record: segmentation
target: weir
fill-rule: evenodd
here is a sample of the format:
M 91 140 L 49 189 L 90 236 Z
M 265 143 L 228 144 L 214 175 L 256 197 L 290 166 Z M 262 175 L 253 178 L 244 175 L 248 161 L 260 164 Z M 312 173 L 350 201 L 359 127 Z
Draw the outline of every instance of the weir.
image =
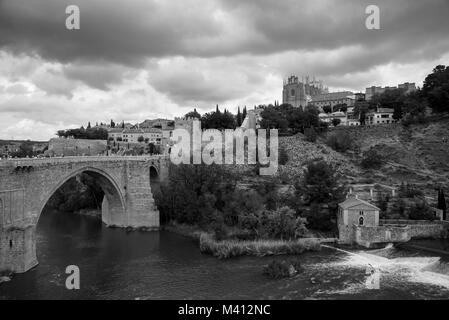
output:
M 368 271 L 367 284 L 370 282 L 373 275 L 377 275 L 380 279 L 381 274 L 394 274 L 403 276 L 414 282 L 432 284 L 440 286 L 445 288 L 449 288 L 449 263 L 442 261 L 440 257 L 412 256 L 404 256 L 389 258 L 378 255 L 380 253 L 385 253 L 389 251 L 397 252 L 393 244 L 388 244 L 385 248 L 377 250 L 354 252 L 328 245 L 321 246 L 347 254 L 347 259 L 335 264 L 348 267 L 353 266 L 364 266 L 369 267 Z

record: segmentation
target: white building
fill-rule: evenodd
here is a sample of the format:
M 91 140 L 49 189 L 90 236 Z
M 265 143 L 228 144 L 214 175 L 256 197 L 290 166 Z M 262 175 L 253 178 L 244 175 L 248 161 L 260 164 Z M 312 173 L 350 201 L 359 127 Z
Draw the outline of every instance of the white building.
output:
M 382 108 L 378 107 L 376 110 L 371 112 L 366 115 L 366 124 L 370 125 L 387 124 L 394 123 L 395 121 L 393 117 L 394 110 L 390 108 Z
M 135 143 L 133 144 L 144 143 L 158 145 L 162 145 L 163 134 L 163 130 L 156 128 L 146 128 L 144 129 L 112 129 L 109 131 L 108 138 L 116 142 Z

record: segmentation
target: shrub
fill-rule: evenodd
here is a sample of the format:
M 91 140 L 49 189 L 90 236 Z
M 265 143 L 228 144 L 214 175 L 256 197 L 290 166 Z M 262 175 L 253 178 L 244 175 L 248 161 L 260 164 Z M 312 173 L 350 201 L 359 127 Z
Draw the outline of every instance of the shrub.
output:
M 279 150 L 279 165 L 286 165 L 289 159 L 288 153 L 286 151 L 284 147 L 280 147 Z
M 416 203 L 410 208 L 409 215 L 409 219 L 414 220 L 435 220 L 436 218 L 433 212 L 430 208 L 425 201 L 420 201 Z
M 283 260 L 283 261 L 274 260 L 266 266 L 265 266 L 263 270 L 263 274 L 273 279 L 278 279 L 290 277 L 296 274 L 300 271 L 301 267 L 299 260 L 287 261 Z
M 382 157 L 376 150 L 372 149 L 368 150 L 370 151 L 365 152 L 363 156 L 364 156 L 363 160 L 361 162 L 361 166 L 366 169 L 379 169 L 383 164 Z
M 332 124 L 335 128 L 336 127 L 342 122 L 340 121 L 342 120 L 336 118 L 332 119 Z
M 344 132 L 337 132 L 333 134 L 332 134 L 327 138 L 326 143 L 327 145 L 333 149 L 338 152 L 344 152 L 350 149 L 351 148 L 353 143 L 352 138 L 348 133 Z
M 300 217 L 296 217 L 294 211 L 288 207 L 283 207 L 280 209 L 275 211 L 271 211 L 265 212 L 262 218 L 261 227 L 261 235 L 267 238 L 282 239 L 290 239 L 288 240 L 299 238 L 304 236 L 308 229 L 305 227 L 306 219 Z
M 316 130 L 312 127 L 310 128 L 305 129 L 304 133 L 306 140 L 307 141 L 315 143 L 317 139 L 317 134 Z

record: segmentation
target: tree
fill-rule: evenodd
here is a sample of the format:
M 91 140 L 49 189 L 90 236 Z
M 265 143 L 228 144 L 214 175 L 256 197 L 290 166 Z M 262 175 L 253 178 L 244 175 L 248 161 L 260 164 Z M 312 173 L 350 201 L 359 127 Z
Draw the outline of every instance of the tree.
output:
M 414 220 L 435 220 L 435 216 L 434 213 L 429 206 L 424 200 L 417 200 L 414 205 L 411 206 L 409 210 L 409 219 Z
M 73 137 L 76 139 L 80 139 L 101 140 L 107 140 L 108 138 L 108 133 L 105 129 L 98 127 L 84 129 L 84 127 L 77 129 L 59 130 L 56 134 L 60 137 Z
M 443 210 L 443 220 L 446 220 L 447 218 L 447 206 L 445 198 L 443 189 L 441 187 L 438 192 L 438 203 L 437 208 Z
M 328 113 L 327 114 L 332 112 L 332 109 L 330 105 L 327 105 L 322 107 L 324 113 Z
M 338 205 L 344 198 L 344 186 L 339 183 L 335 170 L 323 160 L 318 162 L 309 163 L 306 170 L 304 172 L 304 176 L 301 180 L 297 180 L 295 184 L 295 193 L 297 201 L 297 212 L 307 218 L 309 228 L 321 230 L 331 230 L 334 226 L 334 219 Z
M 243 109 L 242 116 L 242 121 L 246 118 L 247 114 L 247 112 L 246 105 Z
M 434 112 L 449 112 L 449 66 L 447 67 L 443 65 L 437 65 L 433 70 L 433 72 L 426 77 L 422 90 L 423 96 L 426 98 Z
M 352 137 L 346 132 L 339 131 L 327 137 L 326 144 L 333 149 L 338 152 L 345 152 L 351 148 L 353 143 Z
M 137 140 L 139 143 L 145 142 L 144 141 L 144 137 L 143 136 L 139 136 Z
M 335 170 L 330 165 L 323 161 L 319 161 L 314 163 L 309 163 L 304 173 L 304 177 L 302 181 L 302 185 L 298 188 L 304 197 L 306 204 L 317 203 L 324 203 L 336 205 L 343 197 L 343 188 L 339 184 Z
M 289 125 L 289 123 L 286 117 L 286 114 L 281 110 L 282 106 L 282 105 L 279 107 L 268 107 L 264 109 L 261 113 L 262 120 L 261 123 L 261 127 L 264 129 L 278 129 L 282 132 L 284 132 L 288 129 Z
M 185 118 L 194 118 L 201 119 L 201 117 L 200 113 L 197 112 L 196 108 L 194 108 L 194 110 L 190 112 L 185 115 Z
M 383 165 L 382 156 L 374 149 L 369 149 L 371 150 L 365 152 L 363 155 L 364 157 L 361 163 L 361 166 L 366 169 L 378 169 Z
M 393 119 L 397 121 L 399 121 L 403 116 L 402 105 L 398 104 L 394 106 Z
M 341 119 L 334 118 L 333 120 L 332 118 L 332 123 L 334 127 L 336 127 L 341 123 Z
M 309 128 L 306 128 L 304 132 L 305 137 L 307 141 L 315 143 L 317 139 L 317 133 L 313 126 Z
M 356 101 L 354 105 L 354 117 L 359 118 L 360 122 L 361 125 L 365 125 L 366 119 L 366 114 L 369 110 L 370 104 L 366 101 Z
M 87 129 L 91 129 L 91 123 L 89 121 L 88 124 Z
M 111 128 L 115 128 L 115 123 L 111 118 L 110 126 Z
M 34 154 L 33 149 L 33 145 L 31 141 L 29 140 L 26 141 L 20 144 L 19 149 L 18 151 L 11 154 L 12 157 L 16 157 L 20 158 L 27 157 L 32 157 Z
M 243 121 L 241 112 L 240 111 L 240 107 L 238 107 L 238 110 L 236 118 L 237 126 L 238 127 L 240 127 L 241 126 Z
M 203 128 L 208 129 L 217 129 L 221 130 L 226 129 L 235 129 L 236 125 L 235 118 L 233 114 L 228 111 L 222 113 L 218 109 L 218 104 L 217 107 L 218 111 L 206 113 L 202 116 L 201 121 Z
M 341 104 L 339 108 L 339 111 L 346 113 L 348 109 L 347 105 L 345 104 Z

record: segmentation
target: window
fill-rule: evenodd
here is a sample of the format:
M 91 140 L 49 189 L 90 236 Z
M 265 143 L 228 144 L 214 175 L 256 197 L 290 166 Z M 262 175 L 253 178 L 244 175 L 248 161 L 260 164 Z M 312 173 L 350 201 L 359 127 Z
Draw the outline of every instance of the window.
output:
M 363 226 L 364 224 L 364 217 L 359 217 L 359 225 Z

